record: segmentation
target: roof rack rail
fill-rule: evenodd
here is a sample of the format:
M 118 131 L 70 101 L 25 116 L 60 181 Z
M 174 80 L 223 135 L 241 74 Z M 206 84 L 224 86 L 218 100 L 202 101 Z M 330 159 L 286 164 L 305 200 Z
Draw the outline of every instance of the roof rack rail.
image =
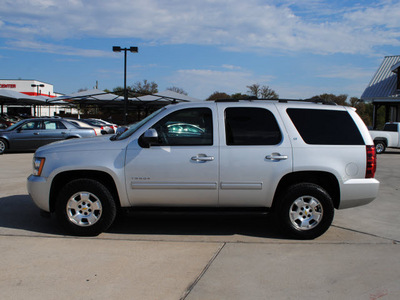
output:
M 321 98 L 298 99 L 260 99 L 253 97 L 245 99 L 218 99 L 213 101 L 218 102 L 230 102 L 249 101 L 256 101 L 260 100 L 267 101 L 276 101 L 280 103 L 297 102 L 305 102 L 316 103 L 320 103 L 324 105 L 337 105 L 336 103 L 332 101 L 328 101 Z
M 215 99 L 217 100 L 213 100 L 216 102 L 239 102 L 239 99 Z M 248 99 L 243 99 L 246 100 Z M 242 100 L 241 98 L 240 100 Z
M 332 101 L 325 100 L 321 98 L 317 97 L 319 98 L 311 98 L 303 100 L 304 101 L 308 102 L 319 103 L 327 105 L 332 105 L 336 106 L 338 104 Z

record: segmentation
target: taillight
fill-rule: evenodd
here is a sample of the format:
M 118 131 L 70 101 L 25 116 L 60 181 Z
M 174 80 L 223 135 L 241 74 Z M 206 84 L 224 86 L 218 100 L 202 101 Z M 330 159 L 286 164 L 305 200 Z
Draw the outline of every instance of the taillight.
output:
M 377 166 L 377 164 L 376 151 L 374 146 L 368 146 L 367 144 L 366 149 L 367 158 L 366 173 L 365 178 L 374 178 Z

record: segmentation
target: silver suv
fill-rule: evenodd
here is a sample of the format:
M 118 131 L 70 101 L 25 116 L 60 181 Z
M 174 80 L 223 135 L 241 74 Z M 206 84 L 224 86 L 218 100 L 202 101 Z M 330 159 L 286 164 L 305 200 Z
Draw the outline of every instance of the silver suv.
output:
M 70 233 L 78 235 L 96 235 L 106 230 L 114 221 L 118 208 L 134 208 L 153 207 L 165 209 L 176 207 L 191 209 L 199 208 L 248 210 L 273 212 L 279 219 L 282 228 L 293 237 L 303 239 L 313 239 L 324 233 L 330 226 L 334 216 L 334 209 L 341 209 L 367 204 L 377 197 L 379 183 L 375 178 L 376 156 L 373 142 L 366 127 L 353 108 L 288 100 L 272 101 L 257 101 L 179 103 L 162 108 L 120 135 L 71 142 L 66 141 L 42 147 L 36 151 L 33 164 L 33 173 L 28 179 L 28 190 L 35 203 L 42 211 L 55 213 L 60 224 Z

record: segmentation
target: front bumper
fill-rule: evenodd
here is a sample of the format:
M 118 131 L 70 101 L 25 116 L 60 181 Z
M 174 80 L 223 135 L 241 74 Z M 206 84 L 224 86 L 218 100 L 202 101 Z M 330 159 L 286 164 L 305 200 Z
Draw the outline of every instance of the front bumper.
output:
M 27 190 L 33 201 L 41 210 L 48 212 L 50 212 L 49 195 L 50 187 L 48 186 L 48 182 L 46 178 L 32 175 L 30 175 L 27 180 Z

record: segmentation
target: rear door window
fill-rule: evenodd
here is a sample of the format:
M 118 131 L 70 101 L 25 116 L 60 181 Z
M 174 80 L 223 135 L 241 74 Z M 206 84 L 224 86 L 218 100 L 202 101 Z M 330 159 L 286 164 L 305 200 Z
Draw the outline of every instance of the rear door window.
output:
M 230 146 L 241 145 L 276 145 L 280 143 L 282 139 L 282 135 L 280 129 L 274 116 L 269 110 L 261 108 L 234 107 L 225 109 L 225 120 L 226 144 Z
M 364 145 L 364 141 L 354 121 L 347 111 L 328 110 L 310 109 L 306 109 L 288 108 L 287 112 L 297 130 L 307 144 L 332 145 Z

